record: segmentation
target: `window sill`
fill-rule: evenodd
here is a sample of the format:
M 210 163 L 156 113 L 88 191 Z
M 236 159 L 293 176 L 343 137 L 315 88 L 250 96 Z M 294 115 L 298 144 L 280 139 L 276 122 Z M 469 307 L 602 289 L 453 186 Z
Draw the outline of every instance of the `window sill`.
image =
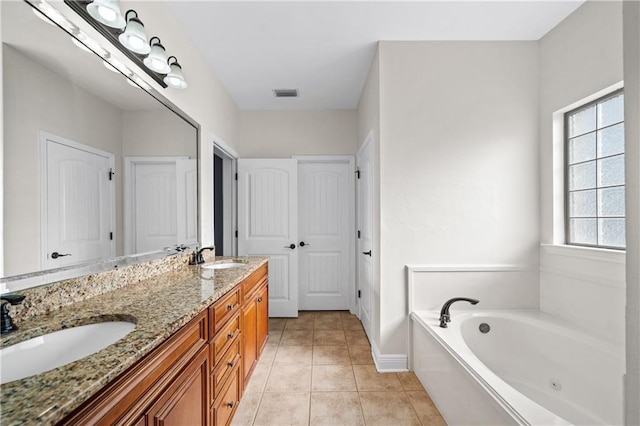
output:
M 614 263 L 625 264 L 626 258 L 626 251 L 622 250 L 614 250 L 610 249 L 586 247 L 554 244 L 541 244 L 541 249 L 550 254 L 593 260 L 610 262 Z

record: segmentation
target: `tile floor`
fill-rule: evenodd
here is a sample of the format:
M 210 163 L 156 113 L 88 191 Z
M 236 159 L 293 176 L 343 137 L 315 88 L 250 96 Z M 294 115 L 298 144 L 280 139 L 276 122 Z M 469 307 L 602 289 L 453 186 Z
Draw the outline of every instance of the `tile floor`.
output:
M 387 425 L 400 426 L 407 425 L 445 425 L 444 421 L 415 375 L 411 373 L 378 373 L 373 364 L 370 345 L 359 320 L 347 312 L 326 311 L 322 312 L 300 312 L 297 319 L 270 318 L 269 327 L 269 340 L 249 383 L 232 423 L 234 425 Z

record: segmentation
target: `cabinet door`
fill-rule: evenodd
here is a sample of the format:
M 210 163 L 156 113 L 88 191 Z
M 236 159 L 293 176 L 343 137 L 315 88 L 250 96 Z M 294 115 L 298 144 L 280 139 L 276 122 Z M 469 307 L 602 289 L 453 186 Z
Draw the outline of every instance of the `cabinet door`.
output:
M 268 286 L 264 285 L 259 291 L 256 296 L 257 312 L 257 353 L 258 357 L 262 352 L 267 341 L 268 333 L 269 307 L 268 306 L 269 301 L 268 298 Z
M 242 334 L 243 344 L 243 352 L 242 356 L 243 360 L 243 369 L 245 388 L 248 379 L 257 361 L 258 352 L 257 339 L 256 333 L 257 329 L 257 303 L 253 300 L 248 300 L 243 307 L 243 330 Z
M 160 426 L 183 425 L 207 425 L 209 412 L 208 407 L 208 370 L 208 353 L 204 347 L 175 380 L 158 398 L 147 412 L 148 424 Z

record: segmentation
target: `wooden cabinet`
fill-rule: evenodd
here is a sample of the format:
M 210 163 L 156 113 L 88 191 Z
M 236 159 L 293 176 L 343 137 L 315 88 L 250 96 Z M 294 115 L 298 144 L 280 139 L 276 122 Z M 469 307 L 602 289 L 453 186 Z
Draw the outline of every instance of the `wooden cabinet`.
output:
M 70 425 L 82 424 L 103 425 L 126 424 L 145 424 L 144 418 L 147 408 L 157 400 L 176 380 L 181 371 L 187 367 L 196 354 L 202 352 L 207 353 L 208 325 L 208 316 L 206 311 L 200 314 L 153 351 L 104 388 L 100 392 L 60 423 Z
M 201 425 L 226 426 L 230 423 L 239 403 L 246 381 L 250 375 L 266 342 L 268 330 L 268 296 L 267 265 L 265 264 L 213 304 L 199 314 L 181 329 L 76 410 L 59 424 L 68 425 L 131 425 L 140 426 L 163 425 Z
M 207 402 L 208 396 L 209 360 L 206 348 L 203 348 L 183 371 L 157 399 L 145 415 L 147 425 L 208 425 L 209 408 Z
M 243 381 L 245 387 L 257 363 L 257 361 L 266 343 L 268 335 L 268 278 L 266 265 L 252 274 L 243 284 L 245 298 L 242 310 L 243 326 L 243 362 L 244 374 Z

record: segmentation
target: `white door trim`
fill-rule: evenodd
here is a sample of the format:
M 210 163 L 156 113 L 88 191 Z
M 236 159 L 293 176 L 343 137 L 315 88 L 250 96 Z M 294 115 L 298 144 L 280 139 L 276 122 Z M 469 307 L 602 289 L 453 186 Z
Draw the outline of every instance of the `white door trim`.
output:
M 356 241 L 356 199 L 355 160 L 355 156 L 351 155 L 305 155 L 301 156 L 292 156 L 293 159 L 297 159 L 299 163 L 310 162 L 345 163 L 349 164 L 350 171 L 352 171 L 348 187 L 348 198 L 350 202 L 349 224 L 348 225 L 350 231 L 349 240 L 349 309 L 352 314 L 356 315 L 358 307 L 357 302 L 356 261 L 355 254 L 357 250 Z
M 66 138 L 43 131 L 39 131 L 40 147 L 40 227 L 40 269 L 42 269 L 48 256 L 48 234 L 47 230 L 48 204 L 47 184 L 48 178 L 47 142 L 48 140 L 93 154 L 105 157 L 109 159 L 109 166 L 115 173 L 115 155 L 106 151 L 76 142 Z M 116 206 L 115 185 L 110 185 L 110 200 L 112 208 L 110 225 L 114 235 L 110 245 L 111 257 L 115 257 L 116 239 Z
M 124 231 L 123 235 L 124 239 L 124 255 L 130 254 L 135 244 L 135 203 L 133 199 L 134 193 L 132 186 L 133 182 L 132 176 L 135 176 L 135 167 L 139 164 L 148 164 L 152 163 L 157 164 L 175 164 L 177 160 L 188 160 L 189 156 L 178 156 L 174 157 L 166 156 L 148 156 L 129 156 L 124 158 L 124 177 L 123 181 L 124 193 L 123 201 Z
M 223 159 L 223 202 L 224 206 L 223 220 L 224 224 L 223 237 L 223 253 L 228 256 L 233 256 L 237 255 L 237 238 L 234 236 L 237 229 L 237 181 L 235 178 L 237 171 L 237 164 L 238 154 L 218 137 L 214 136 L 213 139 L 214 149 L 214 153 Z M 215 225 L 213 228 L 215 233 Z
M 371 184 L 372 190 L 370 195 L 372 208 L 371 217 L 371 250 L 376 254 L 372 257 L 371 286 L 369 294 L 369 311 L 370 316 L 369 321 L 369 330 L 366 330 L 373 347 L 374 342 L 375 328 L 378 324 L 378 307 L 373 304 L 373 297 L 374 289 L 377 278 L 376 266 L 379 262 L 378 251 L 376 220 L 377 219 L 376 210 L 377 203 L 376 188 L 376 171 L 375 134 L 372 128 L 368 133 L 356 156 L 356 168 L 357 166 L 357 160 L 363 153 L 367 149 L 371 148 L 371 167 L 372 171 L 371 176 L 372 181 Z M 355 251 L 356 259 L 355 263 L 356 269 L 356 289 L 362 289 L 358 273 L 360 268 L 359 264 L 360 260 L 359 245 L 360 244 L 356 243 Z M 358 298 L 356 308 L 356 314 L 361 320 L 361 311 L 360 300 Z M 356 217 L 358 217 L 358 211 L 359 203 L 356 190 Z M 356 227 L 359 226 L 356 219 Z

